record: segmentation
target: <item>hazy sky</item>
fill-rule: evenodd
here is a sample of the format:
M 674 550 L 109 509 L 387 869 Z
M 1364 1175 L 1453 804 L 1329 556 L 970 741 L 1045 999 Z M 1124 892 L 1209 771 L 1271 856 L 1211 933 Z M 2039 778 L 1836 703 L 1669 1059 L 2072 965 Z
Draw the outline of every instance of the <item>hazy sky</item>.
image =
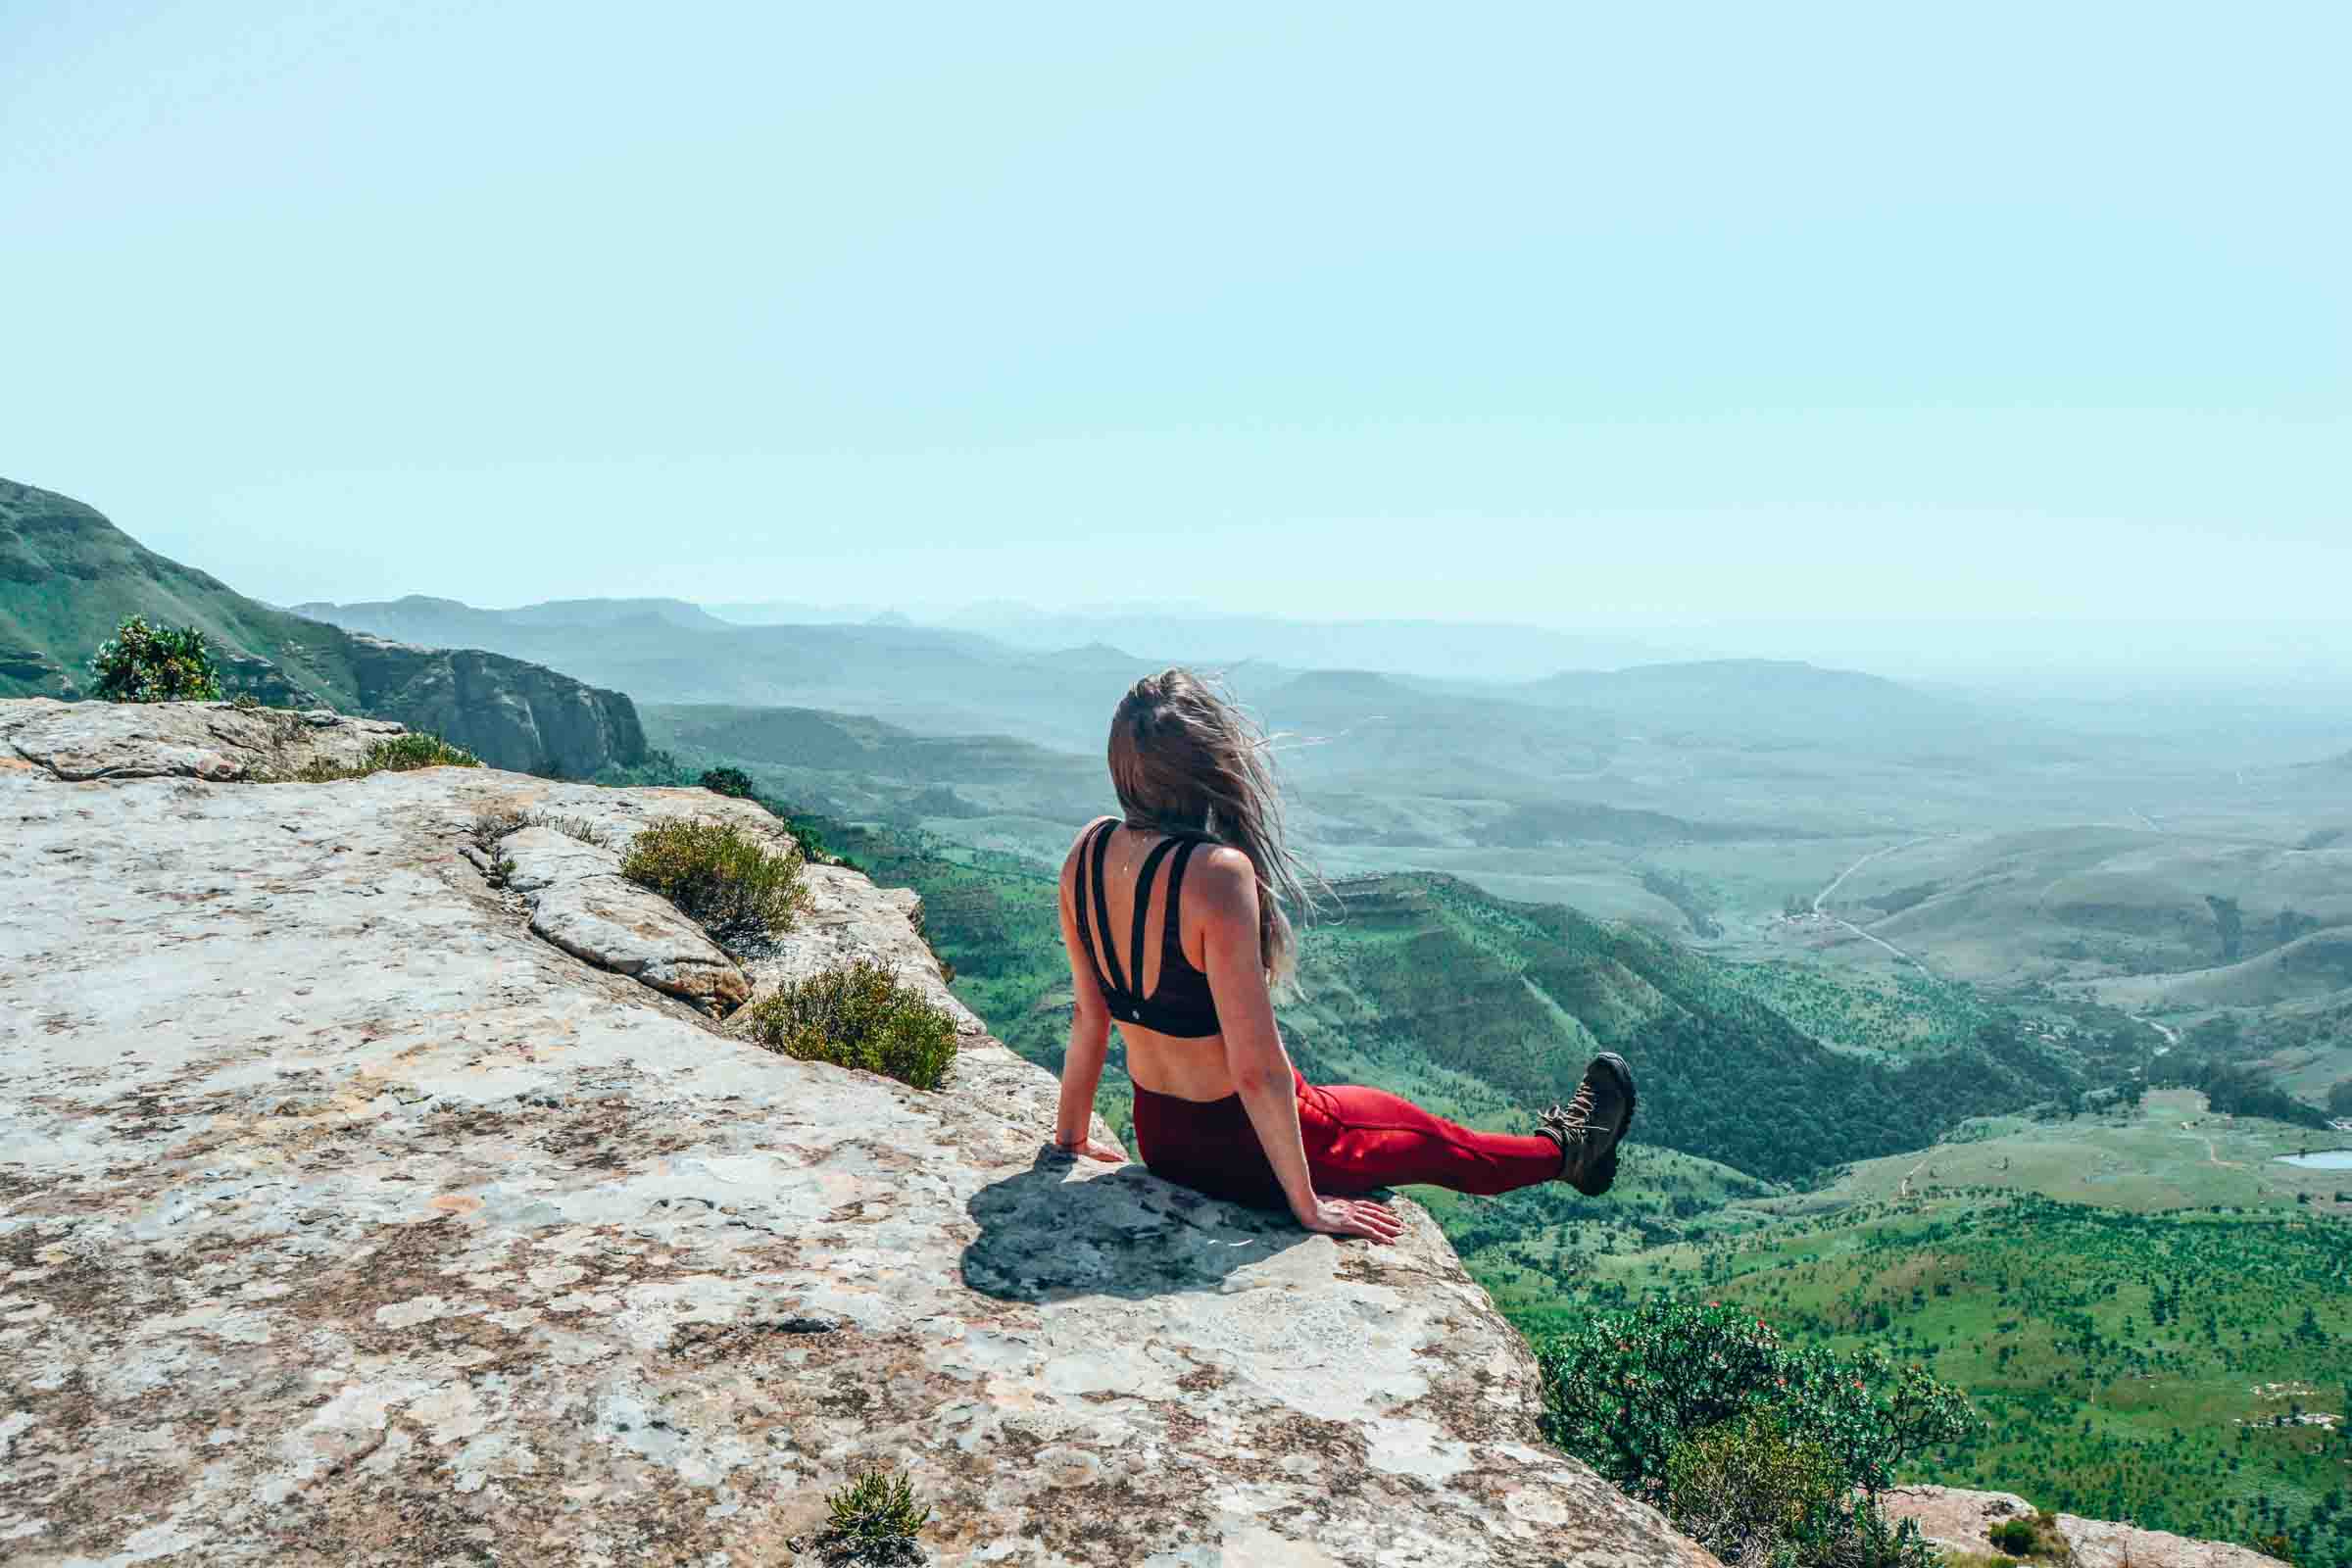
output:
M 88 499 L 148 544 L 277 602 L 436 592 L 486 604 L 616 593 L 936 604 L 1002 595 L 1049 605 L 1168 596 L 1291 613 L 1587 618 L 2073 616 L 2338 622 L 2352 573 L 2352 202 L 2345 201 L 2352 6 L 1214 7 L 181 4 L 0 0 L 0 473 Z

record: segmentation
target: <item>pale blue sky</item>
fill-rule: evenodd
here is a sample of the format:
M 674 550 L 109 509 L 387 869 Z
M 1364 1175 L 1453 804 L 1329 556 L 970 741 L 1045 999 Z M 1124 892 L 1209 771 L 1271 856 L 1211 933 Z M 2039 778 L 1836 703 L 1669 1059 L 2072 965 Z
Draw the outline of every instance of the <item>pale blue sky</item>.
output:
M 617 593 L 937 604 L 1003 596 L 1053 605 L 1168 596 L 1251 610 L 1520 619 L 2027 616 L 2337 620 L 2352 572 L 2352 208 L 2345 198 L 2347 6 L 1518 7 L 852 7 L 0 2 L 0 473 L 83 497 L 151 545 L 275 601 L 437 592 L 483 603 Z

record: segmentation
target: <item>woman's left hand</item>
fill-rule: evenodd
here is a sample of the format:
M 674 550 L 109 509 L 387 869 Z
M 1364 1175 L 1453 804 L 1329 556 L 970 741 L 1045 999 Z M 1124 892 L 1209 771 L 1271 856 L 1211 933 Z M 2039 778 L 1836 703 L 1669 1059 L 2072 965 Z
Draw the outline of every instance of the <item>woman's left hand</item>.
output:
M 1082 1157 L 1109 1163 L 1124 1164 L 1128 1159 L 1127 1152 L 1114 1141 L 1090 1137 L 1077 1143 L 1065 1145 L 1057 1142 L 1052 1146 L 1059 1152 L 1072 1157 Z

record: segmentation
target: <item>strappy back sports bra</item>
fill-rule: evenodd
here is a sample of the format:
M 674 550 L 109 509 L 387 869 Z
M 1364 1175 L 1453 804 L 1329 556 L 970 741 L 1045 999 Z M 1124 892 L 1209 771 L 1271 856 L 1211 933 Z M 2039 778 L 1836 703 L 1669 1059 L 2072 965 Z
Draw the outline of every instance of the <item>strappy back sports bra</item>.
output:
M 1180 938 L 1181 891 L 1190 857 L 1205 839 L 1173 833 L 1149 852 L 1135 884 L 1131 957 L 1134 971 L 1132 985 L 1120 968 L 1104 890 L 1104 858 L 1116 818 L 1106 819 L 1081 843 L 1076 908 L 1077 929 L 1112 1017 L 1176 1038 L 1205 1038 L 1220 1034 L 1221 1028 L 1206 975 L 1186 958 Z M 1138 994 L 1145 972 L 1144 944 L 1152 892 L 1158 870 L 1171 854 L 1157 984 L 1149 999 Z M 1099 952 L 1096 931 L 1102 937 Z

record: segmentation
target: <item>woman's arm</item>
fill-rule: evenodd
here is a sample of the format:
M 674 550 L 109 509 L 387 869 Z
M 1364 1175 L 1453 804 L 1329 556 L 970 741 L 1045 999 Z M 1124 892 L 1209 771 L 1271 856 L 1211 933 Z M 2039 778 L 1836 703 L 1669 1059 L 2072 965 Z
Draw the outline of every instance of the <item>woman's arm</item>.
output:
M 1309 1230 L 1391 1242 L 1402 1230 L 1401 1222 L 1383 1203 L 1323 1199 L 1314 1192 L 1300 1129 L 1294 1072 L 1278 1031 L 1261 957 L 1256 881 L 1248 858 L 1237 850 L 1216 849 L 1194 864 L 1185 908 L 1201 914 L 1204 964 L 1223 1036 L 1228 1067 L 1255 1132 L 1297 1219 Z
M 1065 864 L 1058 900 L 1063 940 L 1072 974 L 1074 1004 L 1070 1035 L 1062 1072 L 1054 1143 L 1063 1152 L 1113 1162 L 1125 1163 L 1126 1155 L 1116 1143 L 1092 1139 L 1091 1135 L 1096 1096 L 1107 1055 L 1110 1015 L 1078 939 L 1072 903 L 1071 866 L 1071 862 Z

